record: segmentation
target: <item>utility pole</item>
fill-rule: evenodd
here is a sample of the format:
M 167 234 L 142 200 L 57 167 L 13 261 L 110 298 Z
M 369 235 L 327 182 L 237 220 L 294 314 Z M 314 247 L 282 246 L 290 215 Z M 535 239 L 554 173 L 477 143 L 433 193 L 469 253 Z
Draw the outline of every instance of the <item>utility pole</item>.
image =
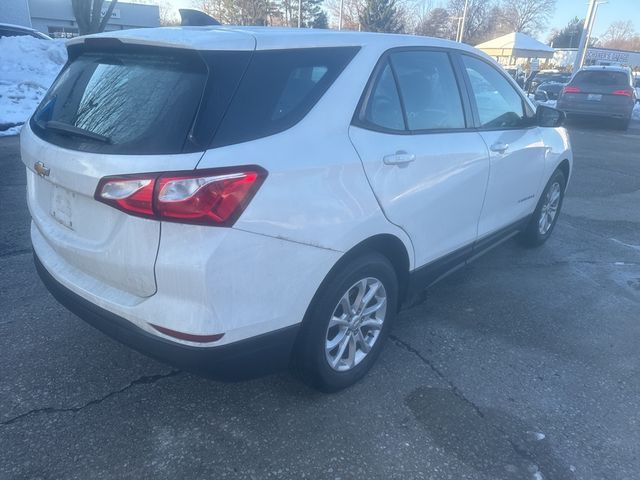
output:
M 576 58 L 573 67 L 573 73 L 577 72 L 583 65 L 586 55 L 588 47 L 588 43 L 591 36 L 592 29 L 595 22 L 595 19 L 598 7 L 602 3 L 607 3 L 597 0 L 590 0 L 589 6 L 582 33 L 578 50 L 576 53 Z
M 461 43 L 463 41 L 466 18 L 469 0 L 465 0 L 462 19 L 459 30 L 459 33 L 456 40 Z
M 460 37 L 460 32 L 462 17 L 452 17 L 454 18 L 452 19 L 457 21 L 457 26 L 455 38 L 455 41 L 458 42 Z
M 339 26 L 338 30 L 342 30 L 343 22 L 343 16 L 344 0 L 340 0 L 340 4 L 339 21 Z
M 302 23 L 301 22 L 301 10 L 302 0 L 298 0 L 298 28 L 301 28 Z

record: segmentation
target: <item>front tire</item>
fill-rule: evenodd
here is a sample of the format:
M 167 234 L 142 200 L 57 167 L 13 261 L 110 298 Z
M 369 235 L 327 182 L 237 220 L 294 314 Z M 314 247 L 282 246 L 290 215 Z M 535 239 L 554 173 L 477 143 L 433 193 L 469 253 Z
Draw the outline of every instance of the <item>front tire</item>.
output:
M 378 253 L 372 252 L 358 257 L 344 264 L 323 283 L 308 311 L 295 347 L 293 357 L 294 372 L 308 385 L 325 392 L 334 392 L 352 385 L 364 376 L 379 356 L 397 311 L 398 301 L 398 281 L 393 267 L 387 258 Z
M 519 234 L 518 239 L 523 246 L 532 247 L 536 247 L 542 245 L 550 236 L 557 222 L 561 209 L 565 191 L 566 183 L 566 178 L 561 170 L 556 170 L 548 182 L 541 196 L 534 212 L 526 228 Z

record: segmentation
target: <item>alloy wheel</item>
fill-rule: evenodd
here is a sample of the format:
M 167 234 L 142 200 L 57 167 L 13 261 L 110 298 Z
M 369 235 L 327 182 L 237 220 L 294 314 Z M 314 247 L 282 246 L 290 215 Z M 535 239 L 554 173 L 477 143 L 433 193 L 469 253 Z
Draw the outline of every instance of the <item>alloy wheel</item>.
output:
M 550 187 L 546 194 L 545 200 L 542 206 L 538 223 L 538 229 L 540 234 L 545 235 L 551 227 L 557 214 L 561 197 L 561 187 L 559 182 L 554 182 Z
M 338 371 L 347 371 L 352 369 L 361 362 L 369 353 L 378 339 L 385 319 L 387 308 L 387 293 L 381 281 L 371 276 L 358 281 L 347 290 L 334 309 L 327 329 L 325 343 L 325 353 L 326 359 L 331 368 Z

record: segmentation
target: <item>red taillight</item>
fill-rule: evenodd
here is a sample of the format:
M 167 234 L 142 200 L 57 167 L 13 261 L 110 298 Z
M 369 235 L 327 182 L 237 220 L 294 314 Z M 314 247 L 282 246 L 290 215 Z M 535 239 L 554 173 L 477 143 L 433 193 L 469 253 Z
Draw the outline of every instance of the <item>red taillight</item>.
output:
M 95 195 L 97 200 L 134 215 L 176 222 L 223 226 L 231 226 L 238 218 L 260 186 L 267 174 L 266 170 L 256 166 L 238 167 L 182 172 L 175 172 L 106 177 L 99 182 Z
M 96 190 L 95 198 L 100 201 L 125 212 L 140 216 L 153 216 L 153 195 L 156 175 L 142 175 L 138 176 L 126 176 L 106 177 L 101 179 Z
M 157 210 L 161 218 L 194 223 L 210 223 L 222 225 L 232 224 L 246 206 L 254 191 L 260 174 L 255 171 L 243 171 L 239 172 L 196 177 L 190 176 L 163 176 L 158 181 Z
M 580 93 L 581 91 L 582 90 L 578 87 L 572 86 L 566 86 L 562 89 L 562 93 L 564 94 L 569 93 Z
M 612 92 L 613 96 L 614 95 L 624 96 L 631 97 L 632 95 L 631 91 L 622 89 Z

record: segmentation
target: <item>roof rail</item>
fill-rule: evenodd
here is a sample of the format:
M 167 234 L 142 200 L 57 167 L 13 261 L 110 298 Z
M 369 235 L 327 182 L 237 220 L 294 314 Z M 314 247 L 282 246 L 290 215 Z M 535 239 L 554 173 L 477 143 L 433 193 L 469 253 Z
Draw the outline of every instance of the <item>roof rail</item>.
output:
M 203 12 L 198 10 L 190 9 L 178 9 L 181 17 L 181 26 L 201 26 L 222 25 L 219 21 Z

